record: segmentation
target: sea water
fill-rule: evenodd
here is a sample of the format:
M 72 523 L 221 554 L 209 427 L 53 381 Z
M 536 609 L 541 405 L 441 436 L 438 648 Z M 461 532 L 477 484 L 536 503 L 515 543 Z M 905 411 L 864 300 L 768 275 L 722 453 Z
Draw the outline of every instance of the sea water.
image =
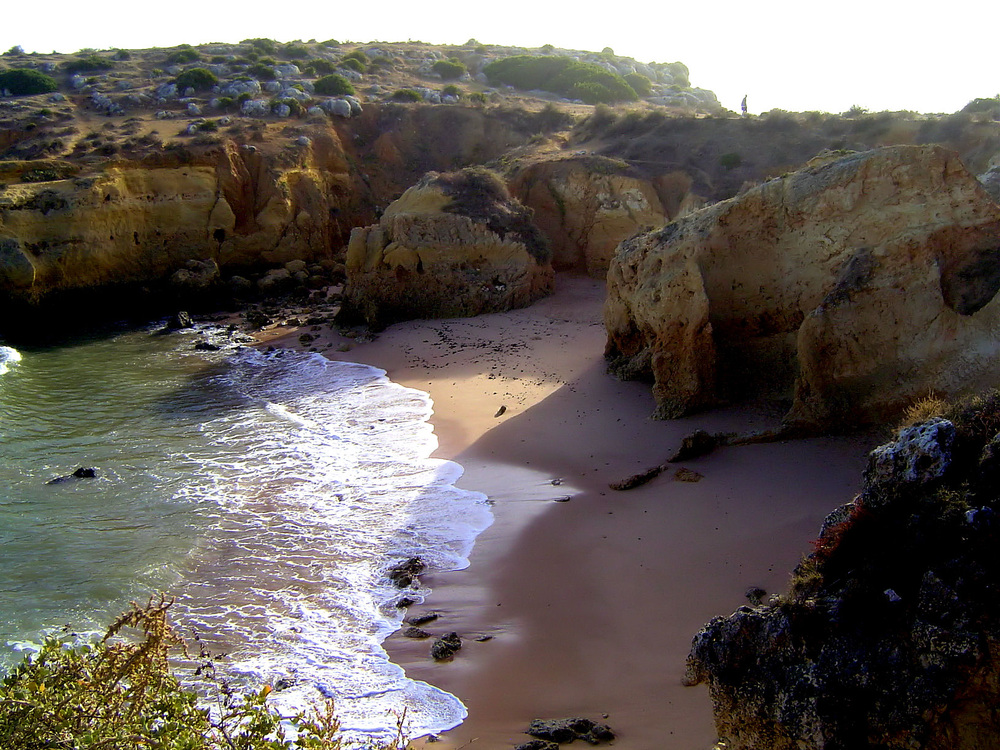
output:
M 427 589 L 398 589 L 385 577 L 388 568 L 411 557 L 420 557 L 432 571 L 463 568 L 476 535 L 493 521 L 486 497 L 454 487 L 462 467 L 429 457 L 437 444 L 428 420 L 433 408 L 427 394 L 393 384 L 377 368 L 328 360 L 316 354 L 225 346 L 220 352 L 197 352 L 192 345 L 209 331 L 190 331 L 158 336 L 153 330 L 117 332 L 44 350 L 0 348 L 0 647 L 8 664 L 37 647 L 41 634 L 98 631 L 131 602 L 161 590 L 177 598 L 170 615 L 180 632 L 228 655 L 216 663 L 225 678 L 249 685 L 277 684 L 276 701 L 286 711 L 331 697 L 348 738 L 390 737 L 400 716 L 413 736 L 454 727 L 466 716 L 460 700 L 426 683 L 411 680 L 387 658 L 381 644 L 401 624 L 403 596 L 421 602 Z M 46 484 L 82 466 L 96 467 L 98 477 Z

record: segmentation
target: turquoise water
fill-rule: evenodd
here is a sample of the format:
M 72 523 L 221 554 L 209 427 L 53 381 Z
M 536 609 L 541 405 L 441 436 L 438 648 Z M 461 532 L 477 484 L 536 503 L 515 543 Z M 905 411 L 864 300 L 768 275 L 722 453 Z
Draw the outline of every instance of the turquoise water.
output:
M 292 686 L 275 694 L 282 707 L 300 706 L 322 696 L 333 696 L 347 732 L 367 736 L 389 733 L 404 708 L 413 733 L 440 731 L 461 722 L 466 712 L 458 698 L 407 677 L 386 656 L 380 645 L 401 621 L 395 602 L 404 595 L 420 600 L 427 590 L 398 591 L 384 579 L 387 567 L 418 554 L 435 570 L 464 567 L 475 536 L 493 520 L 484 496 L 454 488 L 462 469 L 453 463 L 427 458 L 437 444 L 427 420 L 432 407 L 426 394 L 392 384 L 380 370 L 293 352 L 264 353 L 230 344 L 222 332 L 206 330 L 157 335 L 151 330 L 114 333 L 44 350 L 0 348 L 0 647 L 8 663 L 36 646 L 41 634 L 68 627 L 77 632 L 96 632 L 128 604 L 162 590 L 178 598 L 172 616 L 185 635 L 196 633 L 216 651 L 230 654 L 221 664 L 233 679 Z M 97 468 L 97 478 L 45 484 L 82 466 Z M 219 352 L 195 352 L 194 341 L 212 335 L 225 347 Z

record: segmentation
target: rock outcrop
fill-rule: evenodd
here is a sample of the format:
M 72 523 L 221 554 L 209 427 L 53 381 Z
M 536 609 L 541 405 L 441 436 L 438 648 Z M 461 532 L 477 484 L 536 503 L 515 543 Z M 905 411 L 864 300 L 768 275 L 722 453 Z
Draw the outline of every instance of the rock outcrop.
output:
M 902 146 L 813 160 L 806 168 L 675 221 L 660 230 L 629 239 L 619 246 L 609 272 L 605 321 L 608 332 L 607 354 L 613 371 L 625 377 L 652 377 L 660 417 L 675 418 L 723 400 L 761 394 L 794 400 L 785 421 L 811 430 L 879 419 L 931 391 L 945 395 L 980 389 L 1000 374 L 1000 303 L 994 299 L 1000 286 L 1000 209 L 953 153 L 931 146 Z
M 336 131 L 324 127 L 289 160 L 266 159 L 255 147 L 227 142 L 197 157 L 179 155 L 136 162 L 109 162 L 95 173 L 11 184 L 0 194 L 0 286 L 14 298 L 36 301 L 62 291 L 127 283 L 162 281 L 181 271 L 180 286 L 192 287 L 204 275 L 201 265 L 194 272 L 189 262 L 205 263 L 216 271 L 281 264 L 294 259 L 312 261 L 329 256 L 336 241 L 348 233 L 356 191 Z
M 347 281 L 341 318 L 346 322 L 361 321 L 377 329 L 401 320 L 417 318 L 467 316 L 523 307 L 552 292 L 553 272 L 545 239 L 531 222 L 531 212 L 510 197 L 499 178 L 485 170 L 471 169 L 449 174 L 430 173 L 386 209 L 378 224 L 353 230 L 346 259 Z
M 740 608 L 728 617 L 716 617 L 695 636 L 689 658 L 687 682 L 709 684 L 721 746 L 731 750 L 827 750 L 870 747 L 889 749 L 984 750 L 1000 745 L 1000 601 L 994 589 L 1000 576 L 998 494 L 1000 399 L 996 392 L 901 430 L 894 442 L 872 451 L 860 496 L 828 517 L 812 553 L 797 567 L 790 592 L 761 606 Z
M 599 157 L 570 157 L 564 159 L 534 162 L 518 172 L 511 181 L 510 191 L 533 210 L 536 224 L 548 238 L 553 254 L 553 266 L 558 270 L 581 270 L 597 278 L 604 278 L 617 244 L 640 231 L 662 226 L 669 219 L 653 182 L 634 175 L 625 162 Z

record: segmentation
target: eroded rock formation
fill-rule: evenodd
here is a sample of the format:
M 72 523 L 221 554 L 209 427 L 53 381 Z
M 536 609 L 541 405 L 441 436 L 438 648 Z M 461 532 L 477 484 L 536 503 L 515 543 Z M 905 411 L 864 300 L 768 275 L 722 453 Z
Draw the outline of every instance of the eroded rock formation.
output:
M 881 418 L 929 391 L 950 394 L 982 388 L 1000 373 L 1000 303 L 994 299 L 1000 286 L 1000 209 L 954 154 L 937 147 L 902 146 L 813 160 L 806 168 L 620 244 L 609 272 L 605 320 L 609 336 L 606 352 L 613 370 L 625 377 L 652 377 L 660 417 L 676 417 L 727 399 L 761 394 L 794 399 L 786 421 L 812 429 Z
M 386 209 L 378 224 L 353 230 L 346 259 L 347 275 L 342 320 L 360 320 L 377 329 L 394 322 L 411 318 L 468 316 L 526 306 L 552 291 L 553 273 L 546 241 L 531 221 L 530 211 L 509 196 L 500 179 L 485 170 L 473 169 L 447 174 L 430 173 Z
M 591 276 L 604 279 L 617 244 L 639 231 L 661 226 L 691 200 L 686 191 L 681 195 L 665 194 L 666 203 L 675 209 L 673 214 L 668 213 L 653 182 L 635 175 L 624 162 L 600 157 L 572 157 L 534 162 L 518 172 L 511 181 L 511 192 L 534 211 L 535 224 L 546 234 L 553 251 L 553 265 L 557 270 L 568 269 L 584 270 Z M 665 181 L 663 185 L 664 192 L 677 186 Z
M 357 192 L 336 132 L 325 128 L 303 141 L 294 155 L 283 160 L 267 159 L 254 147 L 227 142 L 196 157 L 169 154 L 156 159 L 111 162 L 92 175 L 52 174 L 50 179 L 10 184 L 0 195 L 0 286 L 16 298 L 39 300 L 55 292 L 88 287 L 164 280 L 193 260 L 231 269 L 277 265 L 295 259 L 310 261 L 329 256 L 334 242 L 348 233 Z
M 994 393 L 902 429 L 893 442 L 872 451 L 860 496 L 828 516 L 812 553 L 797 567 L 790 592 L 761 606 L 741 607 L 730 616 L 714 618 L 694 638 L 688 665 L 688 684 L 709 684 L 721 746 L 730 750 L 845 750 L 856 748 L 948 750 L 987 750 L 1000 744 L 1000 603 L 995 590 L 1000 571 L 997 479 L 1000 466 L 1000 396 Z

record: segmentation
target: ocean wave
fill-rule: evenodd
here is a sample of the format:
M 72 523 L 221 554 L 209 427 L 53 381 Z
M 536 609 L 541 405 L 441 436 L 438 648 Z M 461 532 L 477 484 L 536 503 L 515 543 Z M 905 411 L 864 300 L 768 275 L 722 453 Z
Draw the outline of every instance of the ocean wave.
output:
M 20 352 L 13 348 L 5 345 L 0 345 L 0 375 L 8 373 L 10 366 L 18 364 L 22 358 Z

